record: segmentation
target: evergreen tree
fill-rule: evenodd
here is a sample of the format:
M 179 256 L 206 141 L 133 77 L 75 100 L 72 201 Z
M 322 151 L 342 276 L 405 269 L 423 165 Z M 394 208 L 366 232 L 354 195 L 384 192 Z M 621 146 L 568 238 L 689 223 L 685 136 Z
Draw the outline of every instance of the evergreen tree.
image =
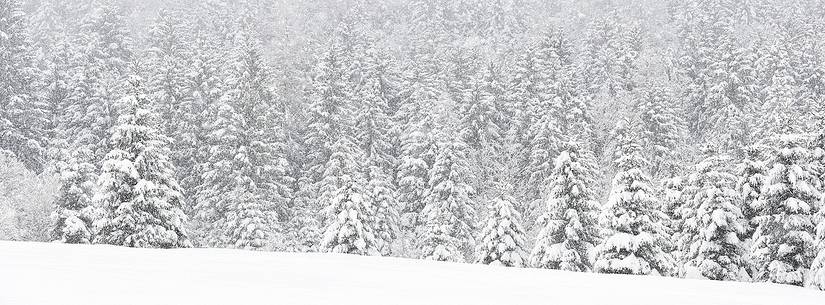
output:
M 86 47 L 89 56 L 96 64 L 101 66 L 108 76 L 118 79 L 123 79 L 128 71 L 130 61 L 132 60 L 133 54 L 131 47 L 132 42 L 128 31 L 126 27 L 126 22 L 124 14 L 121 8 L 108 4 L 106 4 L 97 8 L 88 14 L 82 23 L 81 28 L 80 43 Z
M 671 275 L 675 268 L 672 256 L 663 250 L 668 247 L 667 230 L 663 223 L 667 219 L 665 214 L 660 211 L 660 205 L 655 195 L 650 177 L 642 171 L 646 164 L 640 153 L 640 147 L 632 142 L 623 144 L 622 155 L 617 161 L 620 172 L 613 178 L 613 188 L 607 203 L 602 208 L 600 222 L 607 235 L 595 250 L 594 271 L 602 273 L 635 274 L 645 275 L 655 271 L 662 275 Z
M 227 89 L 225 67 L 224 63 L 226 51 L 214 48 L 216 38 L 204 29 L 204 22 L 198 19 L 191 27 L 194 31 L 192 41 L 190 68 L 186 72 L 185 91 L 189 93 L 190 102 L 182 104 L 183 110 L 175 145 L 176 150 L 175 157 L 176 162 L 179 166 L 179 174 L 180 180 L 190 201 L 190 207 L 196 207 L 199 203 L 198 189 L 203 185 L 202 173 L 209 169 L 209 161 L 211 157 L 209 150 L 200 148 L 209 145 L 210 127 L 222 104 L 221 99 Z
M 370 197 L 366 195 L 359 177 L 352 177 L 346 175 L 341 178 L 342 186 L 335 192 L 330 204 L 326 211 L 327 215 L 327 223 L 321 246 L 328 252 L 367 255 L 378 255 L 381 245 L 375 235 L 375 208 Z
M 475 92 L 474 97 L 463 107 L 461 122 L 462 129 L 461 133 L 464 140 L 472 148 L 479 149 L 483 147 L 499 148 L 505 135 L 503 131 L 504 113 L 504 96 L 505 90 L 501 72 L 492 64 L 490 64 L 472 80 L 471 89 Z
M 102 217 L 99 222 L 95 243 L 102 243 L 132 247 L 155 248 L 168 248 L 187 247 L 191 245 L 184 226 L 187 219 L 182 210 L 183 199 L 181 190 L 174 176 L 174 168 L 168 159 L 168 139 L 153 128 L 154 119 L 146 108 L 149 102 L 138 81 L 133 79 L 131 93 L 120 102 L 122 111 L 110 141 L 112 148 L 103 163 L 103 171 L 98 181 L 99 187 L 95 202 L 102 210 Z
M 681 121 L 666 89 L 660 86 L 653 86 L 641 90 L 639 98 L 636 103 L 635 108 L 639 116 L 641 130 L 642 144 L 646 147 L 651 147 L 651 152 L 646 156 L 652 164 L 650 170 L 654 178 L 675 174 L 674 170 L 678 145 L 682 128 Z
M 480 234 L 476 248 L 476 258 L 474 262 L 489 265 L 497 265 L 509 267 L 523 267 L 527 265 L 527 254 L 525 250 L 526 245 L 525 236 L 525 231 L 521 224 L 519 212 L 514 209 L 514 204 L 515 198 L 505 195 L 501 195 L 491 201 L 489 214 L 487 218 L 486 224 Z
M 757 215 L 754 219 L 758 225 L 753 238 L 753 244 L 750 250 L 751 261 L 755 270 L 754 280 L 763 281 L 801 286 L 805 279 L 805 272 L 810 267 L 815 254 L 814 225 L 814 214 L 822 196 L 817 189 L 819 182 L 810 163 L 811 155 L 804 137 L 795 135 L 783 135 L 775 138 L 776 148 L 771 157 L 771 165 L 760 199 L 752 205 Z
M 304 141 L 307 152 L 306 177 L 313 184 L 321 181 L 324 170 L 324 166 L 331 156 L 331 145 L 335 140 L 348 133 L 351 128 L 347 124 L 350 113 L 347 103 L 351 98 L 351 93 L 344 78 L 346 78 L 342 61 L 339 54 L 333 49 L 327 51 L 319 61 L 313 81 L 313 85 L 310 94 L 309 116 L 307 124 L 307 131 Z
M 764 148 L 756 145 L 745 147 L 745 158 L 739 166 L 738 178 L 739 178 L 736 189 L 742 198 L 742 204 L 740 208 L 746 221 L 745 232 L 742 238 L 750 238 L 756 228 L 756 224 L 754 220 L 756 214 L 753 206 L 759 199 L 767 178 L 767 166 L 763 160 L 762 156 Z
M 70 133 L 78 135 L 73 146 L 93 151 L 93 161 L 98 167 L 109 150 L 109 130 L 115 126 L 118 113 L 116 102 L 123 97 L 128 86 L 126 76 L 133 57 L 130 49 L 131 43 L 122 12 L 110 5 L 104 5 L 89 12 L 82 20 L 76 42 L 79 48 L 77 61 L 82 65 L 82 70 L 76 74 L 78 79 L 74 81 L 76 85 L 72 100 L 73 107 L 81 108 L 66 114 L 77 116 L 66 119 L 74 130 Z
M 353 102 L 359 111 L 355 117 L 355 137 L 362 150 L 367 154 L 367 158 L 387 172 L 396 164 L 392 153 L 391 130 L 391 122 L 388 115 L 390 113 L 389 104 L 383 86 L 386 85 L 382 79 L 381 71 L 385 69 L 384 59 L 374 47 L 367 49 L 364 62 L 364 74 L 355 100 Z
M 277 112 L 273 95 L 268 86 L 268 73 L 262 63 L 257 45 L 249 36 L 241 34 L 237 37 L 238 41 L 227 81 L 227 89 L 216 104 L 214 121 L 205 127 L 210 131 L 206 140 L 211 155 L 202 175 L 202 184 L 199 188 L 195 215 L 205 244 L 211 246 L 247 249 L 258 249 L 269 247 L 275 233 L 278 219 L 287 213 L 291 188 L 291 182 L 287 174 L 287 165 L 279 149 L 283 145 L 277 135 L 281 134 L 277 122 L 281 119 Z
M 461 141 L 451 140 L 447 134 L 440 132 L 436 136 L 439 140 L 438 145 L 438 152 L 433 166 L 430 170 L 428 184 L 430 188 L 425 198 L 425 207 L 422 212 L 426 217 L 424 229 L 419 239 L 421 244 L 421 258 L 442 261 L 453 261 L 458 262 L 465 261 L 470 248 L 474 244 L 472 231 L 475 225 L 476 212 L 470 197 L 473 190 L 468 184 L 465 176 L 468 166 L 464 152 L 466 147 Z
M 1 0 L 0 5 L 0 26 L 3 30 L 0 36 L 0 70 L 4 76 L 0 78 L 0 150 L 9 151 L 30 169 L 39 173 L 44 167 L 44 127 L 45 119 L 43 106 L 38 101 L 34 85 L 37 81 L 37 73 L 35 69 L 31 43 L 27 34 L 27 20 L 20 7 L 20 3 L 16 0 Z
M 94 232 L 93 222 L 95 216 L 92 204 L 93 190 L 91 183 L 93 179 L 95 167 L 91 164 L 80 161 L 88 158 L 69 157 L 59 164 L 61 186 L 60 191 L 55 201 L 55 210 L 52 216 L 53 221 L 52 240 L 68 243 L 91 244 Z
M 49 158 L 59 158 L 59 149 L 69 149 L 72 142 L 69 136 L 72 118 L 77 115 L 74 94 L 76 83 L 75 74 L 78 70 L 78 65 L 72 61 L 77 58 L 75 45 L 64 39 L 57 42 L 47 60 L 39 88 L 41 99 L 45 107 L 44 111 L 46 120 L 45 131 L 49 142 Z
M 534 267 L 560 270 L 584 272 L 592 269 L 590 254 L 595 244 L 599 242 L 598 212 L 599 208 L 595 193 L 591 189 L 594 179 L 594 166 L 588 158 L 587 154 L 579 143 L 572 143 L 556 158 L 553 173 L 550 179 L 549 190 L 547 201 L 547 212 L 543 218 L 545 225 L 541 231 L 531 254 L 531 262 Z
M 683 230 L 689 232 L 683 236 L 686 240 L 682 241 L 684 245 L 681 250 L 687 264 L 697 267 L 705 277 L 714 280 L 738 280 L 742 269 L 745 265 L 743 244 L 738 237 L 744 234 L 745 221 L 741 212 L 741 198 L 734 188 L 736 180 L 730 169 L 731 158 L 724 156 L 711 156 L 697 165 L 697 169 L 701 187 L 694 196 L 688 208 L 695 209 L 691 218 L 684 219 Z
M 543 197 L 544 186 L 548 185 L 554 168 L 553 160 L 558 153 L 560 144 L 562 140 L 560 128 L 558 126 L 558 122 L 548 115 L 543 117 L 537 122 L 531 125 L 531 136 L 530 145 L 529 162 L 525 172 L 527 175 L 527 182 L 532 193 L 528 195 L 533 201 Z
M 372 201 L 375 209 L 375 234 L 378 241 L 378 247 L 382 255 L 387 255 L 391 254 L 391 246 L 394 241 L 399 235 L 399 217 L 398 210 L 397 195 L 392 184 L 389 176 L 384 173 L 380 166 L 376 165 L 376 161 L 367 161 L 371 164 L 368 169 L 368 186 L 369 194 L 368 198 Z
M 825 290 L 825 200 L 824 198 L 821 206 L 817 218 L 819 223 L 816 228 L 816 240 L 818 244 L 817 253 L 808 272 L 806 282 L 806 286 L 812 287 L 821 290 Z
M 177 146 L 184 142 L 180 137 L 189 122 L 185 118 L 185 111 L 192 109 L 185 104 L 191 102 L 185 69 L 188 63 L 186 59 L 189 53 L 185 46 L 183 22 L 178 19 L 175 12 L 161 10 L 151 26 L 149 31 L 147 56 L 148 72 L 148 88 L 155 96 L 154 100 L 158 103 L 154 106 L 160 115 L 163 132 L 174 139 L 173 150 L 176 155 L 173 160 L 177 167 L 190 174 L 191 169 L 183 168 L 184 163 L 179 160 Z
M 791 133 L 802 132 L 804 125 L 802 120 L 796 117 L 797 112 L 802 114 L 803 104 L 800 102 L 805 100 L 801 88 L 797 83 L 796 78 L 790 67 L 788 51 L 783 47 L 773 47 L 771 54 L 772 58 L 775 62 L 775 71 L 772 71 L 772 75 L 768 84 L 764 89 L 764 103 L 761 110 L 764 117 L 759 127 L 759 131 L 762 138 Z
M 425 206 L 425 197 L 428 187 L 428 173 L 433 163 L 436 152 L 435 141 L 431 132 L 433 125 L 432 110 L 441 93 L 434 84 L 434 75 L 422 68 L 413 70 L 412 75 L 406 75 L 405 80 L 410 88 L 409 96 L 402 101 L 400 106 L 394 117 L 398 138 L 398 160 L 396 178 L 396 183 L 398 187 L 398 199 L 401 211 L 405 218 L 404 225 L 408 227 L 413 227 L 423 221 L 423 217 L 419 217 Z

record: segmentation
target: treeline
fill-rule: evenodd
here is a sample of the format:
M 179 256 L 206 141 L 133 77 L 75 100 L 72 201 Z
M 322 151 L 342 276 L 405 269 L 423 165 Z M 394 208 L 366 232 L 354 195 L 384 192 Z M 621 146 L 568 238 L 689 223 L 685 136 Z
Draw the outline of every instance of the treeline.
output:
M 62 186 L 56 198 L 52 239 L 65 242 L 167 248 L 195 246 L 286 251 L 322 251 L 605 273 L 701 276 L 716 280 L 753 280 L 825 288 L 825 131 L 825 66 L 822 48 L 825 7 L 817 1 L 638 1 L 621 5 L 606 1 L 352 1 L 338 7 L 299 2 L 258 1 L 174 3 L 154 14 L 146 31 L 130 32 L 141 23 L 129 20 L 125 6 L 99 1 L 43 1 L 28 15 L 15 0 L 0 0 L 0 86 L 0 146 L 36 172 L 47 170 L 59 174 Z

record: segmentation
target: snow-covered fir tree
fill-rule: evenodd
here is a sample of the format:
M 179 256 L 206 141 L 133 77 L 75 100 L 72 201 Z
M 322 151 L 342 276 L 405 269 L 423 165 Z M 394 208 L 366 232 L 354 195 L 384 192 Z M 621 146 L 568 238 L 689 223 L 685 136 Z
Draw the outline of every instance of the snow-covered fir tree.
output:
M 569 143 L 555 161 L 555 165 L 548 188 L 549 192 L 546 202 L 548 212 L 541 218 L 545 225 L 540 232 L 531 255 L 531 263 L 534 267 L 560 270 L 584 272 L 592 270 L 593 266 L 590 260 L 591 251 L 600 238 L 600 230 L 598 222 L 599 207 L 593 187 L 594 166 L 587 153 L 580 143 Z
M 367 255 L 376 255 L 380 253 L 381 242 L 376 237 L 376 210 L 371 197 L 363 187 L 363 177 L 345 175 L 340 178 L 342 185 L 333 194 L 329 205 L 326 209 L 327 222 L 321 245 L 324 250 L 328 252 Z
M 149 32 L 147 56 L 148 71 L 147 86 L 152 93 L 157 104 L 153 105 L 161 120 L 162 131 L 174 139 L 172 159 L 180 171 L 187 174 L 179 177 L 186 177 L 192 172 L 191 165 L 186 159 L 189 152 L 185 147 L 189 142 L 184 137 L 189 136 L 188 131 L 192 122 L 186 118 L 186 111 L 194 110 L 190 105 L 193 101 L 186 76 L 189 53 L 187 49 L 188 41 L 185 41 L 185 30 L 183 21 L 176 17 L 176 12 L 161 10 L 153 22 Z
M 308 112 L 306 129 L 302 140 L 304 156 L 301 173 L 298 183 L 299 188 L 295 193 L 295 201 L 299 206 L 299 212 L 304 216 L 292 219 L 300 227 L 302 243 L 317 245 L 323 225 L 323 217 L 321 212 L 332 197 L 326 196 L 338 188 L 337 184 L 329 189 L 323 189 L 327 163 L 331 161 L 333 147 L 344 136 L 348 137 L 352 136 L 352 109 L 348 102 L 352 100 L 352 91 L 347 85 L 348 76 L 343 59 L 337 48 L 329 47 L 318 60 L 308 95 Z M 352 138 L 347 141 L 353 142 Z
M 187 92 L 191 100 L 183 105 L 185 110 L 177 128 L 176 142 L 174 146 L 176 153 L 174 158 L 178 166 L 180 181 L 189 200 L 191 208 L 197 206 L 199 198 L 197 194 L 202 183 L 202 173 L 209 168 L 210 150 L 200 148 L 207 145 L 210 137 L 210 127 L 217 112 L 222 104 L 221 99 L 227 89 L 227 79 L 225 65 L 228 50 L 213 48 L 216 43 L 215 35 L 204 28 L 204 20 L 194 20 L 193 31 L 191 41 L 190 65 L 185 75 L 186 88 L 182 90 Z
M 742 198 L 742 203 L 740 208 L 746 221 L 745 232 L 743 236 L 749 238 L 753 235 L 756 225 L 754 221 L 755 211 L 753 207 L 760 197 L 767 178 L 767 166 L 763 159 L 763 155 L 766 148 L 758 145 L 752 145 L 745 148 L 745 156 L 739 166 L 738 173 L 738 180 L 736 190 Z
M 0 150 L 10 151 L 29 168 L 38 172 L 42 170 L 44 165 L 44 129 L 45 119 L 43 106 L 38 99 L 34 84 L 36 84 L 38 75 L 34 65 L 34 56 L 27 30 L 27 20 L 21 9 L 21 3 L 16 0 L 2 0 L 0 4 L 0 26 L 3 30 L 0 36 L 0 69 L 3 75 L 0 79 L 0 133 Z
M 677 150 L 680 140 L 680 136 L 683 128 L 681 120 L 677 115 L 678 109 L 675 109 L 675 104 L 666 89 L 660 86 L 640 89 L 639 97 L 634 107 L 639 116 L 640 126 L 642 131 L 641 136 L 642 145 L 652 148 L 645 158 L 650 159 L 651 166 L 650 171 L 653 177 L 666 177 L 675 173 Z
M 715 155 L 707 158 L 698 164 L 696 169 L 700 187 L 694 195 L 690 203 L 682 207 L 694 210 L 690 213 L 683 213 L 681 250 L 686 264 L 697 267 L 704 277 L 715 280 L 739 280 L 742 271 L 746 264 L 744 257 L 744 243 L 740 240 L 740 236 L 744 235 L 746 223 L 741 211 L 740 195 L 735 191 L 736 179 L 731 170 L 732 162 L 731 157 Z
M 462 109 L 461 123 L 462 127 L 461 135 L 471 148 L 491 147 L 496 148 L 500 146 L 504 136 L 504 112 L 505 108 L 504 97 L 505 92 L 503 75 L 498 67 L 489 64 L 471 80 L 471 87 L 475 94 Z
M 387 114 L 391 113 L 385 81 L 381 72 L 386 69 L 385 55 L 372 47 L 367 49 L 362 63 L 364 72 L 358 92 L 352 102 L 352 106 L 359 110 L 355 116 L 355 137 L 359 145 L 373 163 L 389 173 L 396 163 L 393 153 L 391 134 L 392 122 Z
M 641 155 L 641 148 L 631 141 L 622 145 L 622 156 L 617 160 L 619 171 L 613 179 L 613 186 L 607 202 L 603 207 L 599 220 L 605 231 L 604 239 L 595 249 L 594 271 L 601 273 L 636 274 L 646 275 L 655 272 L 664 276 L 671 275 L 675 269 L 673 258 L 665 250 L 668 246 L 668 230 L 664 223 L 668 217 L 661 210 L 661 205 L 655 194 L 650 177 L 643 170 L 647 162 Z
M 71 134 L 75 134 L 73 146 L 93 151 L 93 162 L 99 167 L 109 149 L 108 143 L 109 131 L 116 123 L 118 112 L 116 103 L 123 96 L 129 87 L 127 77 L 129 66 L 133 59 L 132 44 L 123 13 L 118 7 L 108 4 L 93 8 L 83 17 L 75 42 L 79 48 L 77 62 L 81 63 L 80 71 L 75 74 L 75 89 L 72 98 L 74 111 L 67 113 L 66 123 L 71 125 Z
M 817 216 L 818 225 L 816 227 L 816 242 L 818 245 L 816 252 L 817 253 L 806 276 L 806 286 L 812 287 L 821 290 L 825 291 L 825 200 L 824 198 Z
M 54 224 L 52 232 L 52 240 L 68 243 L 77 243 L 86 244 L 91 243 L 94 232 L 95 211 L 92 203 L 94 187 L 92 183 L 94 175 L 95 166 L 81 160 L 88 160 L 88 157 L 67 156 L 58 166 L 61 184 L 60 192 L 55 201 L 55 211 L 52 216 Z M 83 153 L 77 150 L 76 154 Z
M 511 196 L 502 195 L 491 200 L 486 222 L 477 240 L 475 263 L 512 267 L 524 267 L 528 265 L 528 259 L 526 249 L 526 233 L 521 224 L 521 215 L 514 207 L 515 198 Z
M 770 158 L 770 168 L 759 200 L 752 204 L 756 214 L 754 221 L 758 224 L 750 251 L 750 258 L 755 272 L 753 280 L 802 286 L 807 272 L 816 254 L 815 229 L 814 216 L 823 197 L 818 189 L 819 180 L 815 176 L 815 172 L 811 165 L 811 152 L 807 147 L 809 139 L 799 135 L 784 135 L 773 138 L 775 148 Z
M 400 218 L 398 210 L 397 194 L 389 176 L 374 162 L 367 162 L 373 165 L 369 166 L 367 175 L 368 183 L 367 187 L 369 200 L 371 200 L 375 210 L 375 234 L 378 241 L 378 247 L 381 254 L 385 256 L 391 254 L 393 242 L 398 238 Z
M 187 218 L 182 209 L 183 202 L 182 191 L 174 176 L 175 169 L 168 158 L 168 138 L 158 132 L 155 128 L 155 119 L 148 110 L 149 103 L 138 78 L 132 78 L 130 82 L 131 88 L 129 94 L 118 103 L 121 111 L 109 142 L 112 148 L 106 156 L 98 182 L 98 192 L 93 199 L 102 212 L 101 218 L 98 222 L 94 242 L 132 247 L 151 248 L 175 248 L 192 246 L 185 228 Z
M 434 128 L 432 110 L 441 93 L 434 83 L 436 76 L 429 71 L 432 67 L 422 66 L 413 69 L 405 75 L 404 80 L 409 89 L 408 97 L 401 102 L 399 108 L 394 117 L 395 125 L 398 133 L 396 183 L 398 187 L 398 199 L 405 227 L 413 227 L 423 221 L 422 211 L 425 205 L 425 197 L 428 187 L 428 173 L 434 161 L 436 140 L 430 131 Z
M 278 137 L 280 133 L 279 117 L 274 97 L 267 83 L 268 73 L 262 64 L 257 44 L 248 35 L 240 34 L 227 81 L 228 88 L 214 106 L 215 115 L 206 127 L 209 131 L 206 141 L 210 153 L 208 163 L 202 171 L 202 183 L 199 187 L 195 216 L 199 233 L 203 235 L 202 242 L 208 246 L 260 249 L 270 247 L 278 226 L 277 220 L 287 212 L 291 189 L 286 162 L 279 149 L 283 140 Z
M 466 260 L 474 244 L 473 231 L 475 227 L 476 215 L 474 204 L 470 196 L 474 191 L 468 183 L 466 174 L 468 167 L 465 154 L 466 145 L 443 131 L 438 131 L 435 136 L 438 140 L 438 153 L 435 158 L 435 162 L 429 173 L 428 184 L 430 188 L 425 198 L 425 206 L 422 212 L 425 218 L 423 230 L 419 237 L 422 258 L 433 260 L 462 262 Z

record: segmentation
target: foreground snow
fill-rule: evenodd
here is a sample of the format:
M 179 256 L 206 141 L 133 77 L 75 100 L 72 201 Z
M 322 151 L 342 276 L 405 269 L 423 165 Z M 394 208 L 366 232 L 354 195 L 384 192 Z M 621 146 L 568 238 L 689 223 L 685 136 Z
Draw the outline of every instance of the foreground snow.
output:
M 573 273 L 531 269 L 516 269 L 387 258 L 321 254 L 290 254 L 208 249 L 157 250 L 135 249 L 104 246 L 84 246 L 57 244 L 0 242 L 0 305 L 52 304 L 69 305 L 116 304 L 120 305 L 245 304 L 382 304 L 497 304 L 591 304 L 632 305 L 655 304 L 747 305 L 770 304 L 825 304 L 825 292 L 780 285 L 686 280 L 670 278 L 619 276 Z

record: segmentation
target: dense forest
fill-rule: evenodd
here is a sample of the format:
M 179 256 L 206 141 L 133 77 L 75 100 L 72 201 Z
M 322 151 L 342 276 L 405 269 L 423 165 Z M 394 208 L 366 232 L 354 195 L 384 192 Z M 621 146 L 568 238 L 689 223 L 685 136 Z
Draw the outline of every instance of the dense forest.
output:
M 104 244 L 154 248 L 209 247 L 278 251 L 350 253 L 602 273 L 700 276 L 714 280 L 755 281 L 825 288 L 825 2 L 817 0 L 403 0 L 208 0 L 204 1 L 0 0 L 0 239 Z

